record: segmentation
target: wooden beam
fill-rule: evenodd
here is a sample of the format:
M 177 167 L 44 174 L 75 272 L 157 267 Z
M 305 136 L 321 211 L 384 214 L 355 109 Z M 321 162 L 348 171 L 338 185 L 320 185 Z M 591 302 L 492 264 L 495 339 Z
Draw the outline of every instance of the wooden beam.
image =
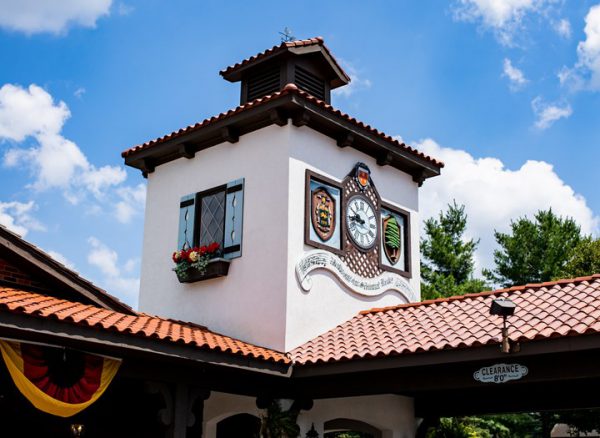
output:
M 194 158 L 195 154 L 195 149 L 192 144 L 191 144 L 187 142 L 184 142 L 179 145 L 179 152 L 181 156 L 186 158 L 189 159 Z
M 221 129 L 221 134 L 223 138 L 224 141 L 227 141 L 231 143 L 235 143 L 239 141 L 239 134 L 236 129 L 231 126 L 226 126 Z
M 378 165 L 382 166 L 389 165 L 392 163 L 393 156 L 391 152 L 387 151 L 389 152 L 384 153 L 379 156 L 378 157 L 376 161 Z
M 298 127 L 307 126 L 310 121 L 310 115 L 308 111 L 304 110 L 296 114 L 295 115 L 292 120 L 293 125 Z
M 337 139 L 337 145 L 341 148 L 343 148 L 354 145 L 355 138 L 354 135 L 350 132 L 348 131 L 342 136 Z
M 420 187 L 421 187 L 426 179 L 427 178 L 425 173 L 426 172 L 422 170 L 418 172 L 413 174 L 413 181 L 417 183 L 419 188 Z
M 288 117 L 287 116 L 282 109 L 278 108 L 274 108 L 269 111 L 269 116 L 271 120 L 271 121 L 279 126 L 283 126 L 287 125 L 288 121 Z
M 146 174 L 154 172 L 155 168 L 155 163 L 154 159 L 150 157 L 147 157 L 142 159 L 142 171 L 147 173 Z

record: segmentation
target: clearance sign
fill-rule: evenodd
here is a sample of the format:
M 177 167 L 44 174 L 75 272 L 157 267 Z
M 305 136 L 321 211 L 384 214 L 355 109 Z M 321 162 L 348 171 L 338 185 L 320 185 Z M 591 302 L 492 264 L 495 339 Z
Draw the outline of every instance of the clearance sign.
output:
M 511 364 L 502 363 L 484 367 L 474 372 L 473 377 L 475 380 L 483 383 L 496 383 L 498 384 L 507 382 L 513 380 L 519 380 L 528 374 L 528 369 L 526 366 L 518 364 Z

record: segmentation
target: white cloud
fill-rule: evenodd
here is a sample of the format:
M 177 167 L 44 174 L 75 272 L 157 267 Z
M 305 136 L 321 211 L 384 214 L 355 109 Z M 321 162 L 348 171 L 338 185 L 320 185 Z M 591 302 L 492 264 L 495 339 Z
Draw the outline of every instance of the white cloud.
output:
M 566 19 L 560 19 L 560 20 L 554 23 L 554 28 L 557 33 L 557 34 L 566 39 L 570 38 L 572 33 L 571 25 L 569 21 Z
M 332 91 L 333 95 L 340 96 L 347 98 L 354 94 L 357 91 L 363 90 L 371 88 L 372 83 L 369 79 L 362 77 L 362 74 L 350 63 L 342 59 L 340 61 L 344 69 L 350 78 L 351 79 L 350 83 L 344 86 L 338 88 Z
M 108 14 L 113 0 L 61 0 L 57 1 L 41 0 L 0 0 L 0 27 L 10 30 L 22 32 L 26 34 L 45 33 L 51 33 L 58 34 L 65 33 L 67 29 L 74 26 L 95 27 L 97 19 Z
M 421 150 L 446 163 L 441 176 L 425 181 L 420 194 L 420 211 L 423 219 L 436 215 L 455 199 L 457 203 L 465 205 L 468 216 L 468 238 L 481 238 L 476 257 L 478 269 L 485 267 L 493 267 L 493 250 L 496 246 L 493 231 L 510 232 L 510 220 L 525 216 L 532 217 L 538 210 L 552 208 L 555 213 L 565 217 L 571 217 L 579 223 L 584 233 L 597 233 L 599 221 L 587 204 L 585 198 L 577 193 L 557 175 L 551 164 L 541 161 L 527 161 L 515 170 L 507 169 L 502 161 L 492 157 L 476 158 L 464 150 L 442 147 L 431 139 L 426 139 L 415 145 Z
M 139 278 L 124 275 L 134 270 L 138 263 L 137 259 L 128 260 L 124 263 L 123 268 L 120 267 L 118 253 L 93 236 L 87 240 L 90 247 L 87 258 L 88 263 L 100 270 L 103 276 L 102 286 L 106 288 L 110 293 L 114 293 L 133 305 L 137 303 L 139 288 Z
M 71 115 L 67 106 L 64 102 L 54 103 L 52 96 L 42 88 L 34 84 L 30 85 L 27 89 L 11 84 L 6 84 L 0 88 L 0 139 L 7 139 L 19 142 L 23 141 L 26 137 L 49 134 L 56 134 L 60 132 L 65 122 Z
M 135 9 L 133 6 L 120 2 L 117 7 L 117 11 L 118 15 L 122 16 L 126 16 L 132 13 Z
M 584 31 L 587 38 L 583 41 L 579 42 L 577 49 L 580 66 L 588 70 L 590 76 L 590 87 L 595 90 L 600 90 L 600 3 L 590 8 L 585 20 L 585 24 Z
M 536 14 L 547 15 L 547 10 L 550 5 L 557 2 L 557 0 L 455 0 L 453 10 L 455 19 L 463 21 L 480 23 L 483 28 L 492 30 L 501 44 L 509 46 L 513 45 L 515 37 L 523 28 L 523 21 L 527 14 Z
M 146 195 L 146 188 L 145 184 L 140 184 L 134 187 L 124 187 L 117 191 L 118 195 L 121 199 L 115 206 L 115 216 L 120 223 L 129 223 L 134 216 L 142 211 L 145 205 Z
M 513 66 L 511 60 L 505 57 L 503 64 L 503 76 L 507 77 L 510 82 L 510 86 L 512 90 L 517 90 L 526 84 L 528 81 L 525 77 L 524 73 L 518 68 Z
M 578 60 L 576 64 L 572 67 L 563 66 L 558 73 L 558 77 L 562 86 L 566 86 L 572 91 L 590 90 L 591 91 L 600 91 L 600 4 L 590 7 L 585 19 L 585 23 L 584 31 L 586 38 L 578 43 L 577 50 Z
M 80 99 L 81 99 L 86 92 L 86 90 L 84 87 L 81 87 L 77 88 L 73 94 L 74 94 L 74 96 Z
M 106 189 L 120 184 L 126 180 L 126 170 L 116 166 L 105 166 L 98 168 L 90 163 L 77 145 L 61 135 L 63 125 L 70 116 L 70 111 L 64 102 L 55 103 L 51 95 L 39 86 L 32 84 L 26 89 L 16 85 L 6 84 L 0 90 L 0 141 L 22 142 L 32 137 L 37 143 L 28 148 L 13 147 L 4 154 L 4 166 L 15 167 L 22 165 L 29 169 L 34 179 L 30 185 L 34 190 L 42 191 L 54 188 L 62 189 L 67 199 L 76 203 L 88 192 L 100 197 Z
M 4 226 L 23 237 L 27 234 L 29 230 L 44 231 L 45 227 L 37 220 L 32 216 L 32 212 L 36 210 L 37 208 L 36 204 L 32 201 L 25 203 L 13 201 L 14 202 L 0 202 L 0 224 Z
M 501 43 L 507 45 L 511 45 L 514 31 L 519 28 L 523 17 L 526 13 L 534 9 L 536 2 L 533 0 L 458 0 L 455 7 L 454 12 L 455 18 L 462 21 L 479 22 L 485 27 L 493 30 Z
M 536 116 L 535 127 L 541 130 L 547 129 L 548 128 L 557 121 L 562 118 L 567 118 L 571 116 L 573 111 L 569 104 L 557 105 L 559 104 L 552 104 L 544 102 L 542 98 L 538 96 L 531 103 L 533 111 Z

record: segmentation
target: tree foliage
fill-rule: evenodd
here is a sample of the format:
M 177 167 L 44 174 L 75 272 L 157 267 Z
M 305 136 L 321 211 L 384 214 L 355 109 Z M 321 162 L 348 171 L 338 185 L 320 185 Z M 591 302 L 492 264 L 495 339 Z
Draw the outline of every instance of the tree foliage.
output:
M 422 298 L 427 299 L 432 299 L 480 291 L 486 289 L 483 281 L 473 278 L 474 264 L 474 253 L 480 240 L 467 240 L 464 236 L 467 224 L 467 218 L 464 205 L 457 205 L 454 200 L 453 204 L 449 204 L 446 212 L 441 211 L 437 218 L 431 218 L 425 221 L 425 236 L 421 241 L 421 255 Z
M 600 273 L 600 239 L 594 239 L 589 236 L 584 238 L 583 238 L 575 248 L 570 258 L 565 265 L 560 277 L 565 278 L 572 278 Z
M 551 209 L 545 211 L 541 210 L 536 213 L 533 220 L 523 217 L 511 222 L 511 233 L 495 232 L 495 237 L 500 249 L 494 251 L 495 268 L 491 270 L 484 270 L 484 274 L 488 280 L 506 287 L 523 284 L 550 281 L 561 275 L 582 238 L 580 228 L 573 219 L 556 216 Z
M 264 416 L 261 417 L 260 438 L 297 438 L 300 433 L 300 429 L 296 422 L 299 412 L 296 410 L 283 411 L 278 401 L 273 401 L 268 407 Z

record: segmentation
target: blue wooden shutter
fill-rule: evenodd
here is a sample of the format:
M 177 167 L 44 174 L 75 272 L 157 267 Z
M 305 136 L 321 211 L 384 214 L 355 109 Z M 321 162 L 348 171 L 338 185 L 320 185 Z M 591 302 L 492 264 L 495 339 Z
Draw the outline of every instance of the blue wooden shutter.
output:
M 178 244 L 177 249 L 180 250 L 184 247 L 188 248 L 193 246 L 195 217 L 195 194 L 191 194 L 182 197 L 180 203 L 179 229 L 178 236 Z
M 242 256 L 243 209 L 244 197 L 244 178 L 227 183 L 226 196 L 225 225 L 223 252 L 224 257 L 230 259 Z

